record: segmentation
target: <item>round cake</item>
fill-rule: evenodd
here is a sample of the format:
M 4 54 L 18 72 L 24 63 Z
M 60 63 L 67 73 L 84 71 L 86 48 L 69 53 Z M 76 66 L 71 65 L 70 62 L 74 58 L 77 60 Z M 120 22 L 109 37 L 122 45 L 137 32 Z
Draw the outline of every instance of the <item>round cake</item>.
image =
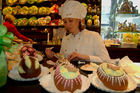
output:
M 41 68 L 37 58 L 36 58 L 29 56 L 25 55 L 23 59 L 21 61 L 18 67 L 18 71 L 20 76 L 24 78 L 31 78 L 38 77 L 39 76 L 41 72 Z
M 82 83 L 81 77 L 78 69 L 73 66 L 72 64 L 66 64 L 64 65 L 58 65 L 56 68 L 54 75 L 54 82 L 57 89 L 61 91 L 68 91 L 72 93 L 76 90 L 79 89 L 81 89 Z
M 97 75 L 98 77 L 105 86 L 111 89 L 118 91 L 122 91 L 127 89 L 128 85 L 128 78 L 126 74 L 119 66 L 115 66 L 114 64 L 104 63 L 102 63 L 97 70 Z

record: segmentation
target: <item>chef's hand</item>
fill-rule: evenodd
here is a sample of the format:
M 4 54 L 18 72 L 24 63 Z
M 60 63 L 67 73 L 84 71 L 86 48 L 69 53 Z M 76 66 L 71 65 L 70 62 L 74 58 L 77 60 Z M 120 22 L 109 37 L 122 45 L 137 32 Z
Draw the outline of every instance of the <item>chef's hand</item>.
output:
M 47 57 L 51 59 L 52 57 L 53 59 L 53 57 L 55 53 L 56 52 L 53 52 L 50 48 L 46 48 L 45 51 Z
M 89 61 L 90 60 L 89 56 L 77 53 L 78 52 L 74 52 L 70 54 L 68 58 L 69 61 L 76 60 L 82 60 Z

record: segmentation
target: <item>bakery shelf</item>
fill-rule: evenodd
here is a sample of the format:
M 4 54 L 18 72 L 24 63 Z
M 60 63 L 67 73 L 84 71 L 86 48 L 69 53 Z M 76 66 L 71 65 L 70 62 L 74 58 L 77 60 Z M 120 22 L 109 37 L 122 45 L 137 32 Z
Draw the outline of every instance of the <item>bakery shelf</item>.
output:
M 48 28 L 52 28 L 53 27 L 54 28 L 63 27 L 65 26 L 56 26 L 58 25 L 54 26 L 48 26 L 50 25 L 46 26 L 15 26 L 18 28 L 26 28 L 24 29 L 29 28 L 43 28 L 41 29 Z
M 21 4 L 18 2 L 14 3 L 16 4 L 10 5 L 6 4 L 6 0 L 3 0 L 4 4 L 3 2 L 3 6 L 9 6 L 13 7 L 18 5 L 21 6 L 30 6 L 34 5 L 39 6 L 45 6 L 47 5 L 43 2 L 48 2 L 48 6 L 50 3 L 54 3 L 53 4 L 58 2 L 58 0 L 45 0 L 42 2 L 38 3 L 36 2 L 32 4 L 29 4 L 27 1 L 25 4 Z

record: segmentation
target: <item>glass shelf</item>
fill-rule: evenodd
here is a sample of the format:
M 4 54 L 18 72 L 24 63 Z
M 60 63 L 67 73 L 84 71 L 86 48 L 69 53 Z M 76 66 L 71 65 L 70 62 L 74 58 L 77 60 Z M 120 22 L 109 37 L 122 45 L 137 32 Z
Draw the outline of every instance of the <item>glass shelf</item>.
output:
M 140 14 L 117 14 L 116 17 L 135 17 L 140 16 Z
M 115 33 L 140 33 L 140 31 L 131 32 L 129 31 L 115 31 Z

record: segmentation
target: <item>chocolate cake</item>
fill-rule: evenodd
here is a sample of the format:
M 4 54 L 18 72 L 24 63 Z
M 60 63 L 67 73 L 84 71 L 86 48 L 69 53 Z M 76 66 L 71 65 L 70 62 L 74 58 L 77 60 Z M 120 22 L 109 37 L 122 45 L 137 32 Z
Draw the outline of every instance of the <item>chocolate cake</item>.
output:
M 18 71 L 20 76 L 24 78 L 31 78 L 38 77 L 39 76 L 41 72 L 41 68 L 37 58 L 36 58 L 29 56 L 25 55 L 24 58 L 23 57 L 18 67 Z
M 54 82 L 57 89 L 61 91 L 68 91 L 72 93 L 78 89 L 81 89 L 82 85 L 82 80 L 78 69 L 76 68 L 71 64 L 68 64 L 64 65 L 58 65 L 55 71 L 54 76 Z
M 118 91 L 122 91 L 127 89 L 128 85 L 128 78 L 126 74 L 119 66 L 115 66 L 114 64 L 104 63 L 102 64 L 101 64 L 97 70 L 97 73 L 98 77 L 105 86 L 111 89 Z

